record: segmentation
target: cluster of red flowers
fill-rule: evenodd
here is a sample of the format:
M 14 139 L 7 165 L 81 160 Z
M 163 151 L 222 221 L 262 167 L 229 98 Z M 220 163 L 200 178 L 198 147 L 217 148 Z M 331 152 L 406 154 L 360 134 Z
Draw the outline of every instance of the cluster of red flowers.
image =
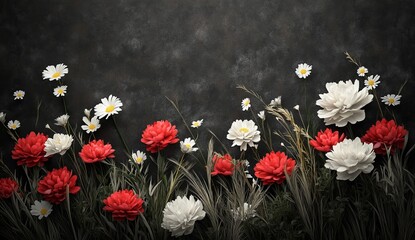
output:
M 14 192 L 16 192 L 18 188 L 18 186 L 17 182 L 10 178 L 0 178 L 0 199 L 3 199 L 10 198 Z
M 103 202 L 105 205 L 103 209 L 105 211 L 111 212 L 114 220 L 122 221 L 122 220 L 126 219 L 131 221 L 135 219 L 138 215 L 144 212 L 143 205 L 144 201 L 140 198 L 131 190 L 121 190 L 111 194 L 110 196 L 103 200 Z
M 150 125 L 147 125 L 146 129 L 143 131 L 142 136 L 141 142 L 147 145 L 146 149 L 152 153 L 155 153 L 165 148 L 170 144 L 178 143 L 179 139 L 177 137 L 178 131 L 175 125 L 172 125 L 169 121 L 165 121 L 157 121 Z
M 111 144 L 104 144 L 104 140 L 94 140 L 84 145 L 82 148 L 81 152 L 79 154 L 82 160 L 86 163 L 92 163 L 105 160 L 105 159 L 110 158 L 115 158 L 114 154 L 112 154 L 116 151 L 113 149 Z
M 44 150 L 45 146 L 44 145 L 48 137 L 41 133 L 37 133 L 31 132 L 24 138 L 19 138 L 12 151 L 12 159 L 17 160 L 17 165 L 26 165 L 27 167 L 42 166 L 49 159 L 44 155 L 46 154 Z

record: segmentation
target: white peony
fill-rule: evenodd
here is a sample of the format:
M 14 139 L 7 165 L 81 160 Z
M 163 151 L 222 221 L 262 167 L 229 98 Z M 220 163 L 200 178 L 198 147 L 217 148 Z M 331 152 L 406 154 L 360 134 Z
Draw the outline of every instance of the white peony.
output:
M 319 94 L 321 99 L 316 101 L 316 104 L 324 109 L 318 110 L 318 117 L 324 119 L 325 124 L 328 125 L 334 124 L 338 127 L 344 127 L 349 123 L 354 124 L 365 119 L 365 111 L 360 109 L 372 101 L 373 95 L 368 93 L 368 89 L 366 87 L 359 91 L 359 81 L 356 79 L 354 83 L 350 80 L 345 82 L 343 81 L 336 83 L 326 83 L 326 88 L 329 93 Z
M 256 216 L 256 211 L 252 206 L 252 205 L 245 202 L 243 205 L 243 209 L 241 209 L 238 206 L 236 210 L 232 209 L 231 210 L 233 216 L 235 220 L 243 221 Z
M 182 197 L 178 196 L 175 200 L 167 203 L 163 211 L 163 221 L 161 227 L 171 232 L 173 236 L 177 237 L 179 236 L 191 234 L 193 232 L 195 221 L 201 220 L 205 217 L 206 213 L 203 209 L 203 205 L 199 200 L 195 200 L 192 194 L 188 199 L 186 196 Z
M 182 151 L 184 153 L 190 153 L 198 150 L 198 148 L 196 148 L 192 147 L 196 144 L 194 140 L 190 138 L 185 138 L 185 140 L 184 141 L 180 141 L 181 152 Z
M 70 148 L 73 141 L 73 137 L 71 135 L 63 134 L 58 133 L 53 135 L 53 138 L 48 138 L 46 142 L 45 141 L 45 146 L 44 151 L 46 152 L 45 157 L 59 153 L 60 155 L 64 155 L 69 148 Z
M 373 149 L 373 144 L 362 143 L 359 137 L 358 137 L 353 140 L 347 139 L 337 144 L 333 147 L 332 151 L 327 153 L 326 156 L 328 158 L 324 166 L 329 169 L 337 171 L 337 180 L 346 180 L 353 181 L 361 172 L 366 173 L 370 173 L 374 168 L 373 164 L 376 156 Z
M 230 129 L 228 130 L 227 139 L 232 140 L 233 140 L 232 148 L 234 146 L 240 146 L 240 150 L 242 151 L 246 151 L 248 145 L 251 147 L 257 147 L 256 143 L 260 141 L 260 131 L 257 130 L 258 128 L 252 120 L 235 120 L 232 124 Z

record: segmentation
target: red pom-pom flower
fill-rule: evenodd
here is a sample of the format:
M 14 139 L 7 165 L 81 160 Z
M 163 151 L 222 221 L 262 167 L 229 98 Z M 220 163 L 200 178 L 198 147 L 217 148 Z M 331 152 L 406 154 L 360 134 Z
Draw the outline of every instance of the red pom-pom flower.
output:
M 177 137 L 178 131 L 175 125 L 172 125 L 168 120 L 157 121 L 150 125 L 147 125 L 146 129 L 143 131 L 142 136 L 141 142 L 147 145 L 146 149 L 152 153 L 158 152 L 166 147 L 170 144 L 178 143 L 179 139 Z
M 390 149 L 390 153 L 393 155 L 396 149 L 402 149 L 404 144 L 405 135 L 407 134 L 407 130 L 402 126 L 398 126 L 394 120 L 387 121 L 385 118 L 381 120 L 376 122 L 376 124 L 371 126 L 364 136 L 360 139 L 364 142 L 368 143 L 372 143 L 375 153 L 378 154 L 386 155 L 387 151 L 387 148 Z
M 12 159 L 17 160 L 17 165 L 25 165 L 28 167 L 43 166 L 46 161 L 48 161 L 48 157 L 44 157 L 46 153 L 44 150 L 45 146 L 45 143 L 48 138 L 47 136 L 41 133 L 37 133 L 31 132 L 24 138 L 19 138 L 12 151 Z
M 323 152 L 328 152 L 332 150 L 332 147 L 338 143 L 343 141 L 345 137 L 344 133 L 340 135 L 338 131 L 334 131 L 334 133 L 331 129 L 327 128 L 323 131 L 319 131 L 315 139 L 313 139 L 309 141 L 310 145 L 314 147 L 317 150 Z
M 283 183 L 286 178 L 284 170 L 286 170 L 287 174 L 291 174 L 294 169 L 295 165 L 295 160 L 289 158 L 282 152 L 275 152 L 271 152 L 266 154 L 266 156 L 259 161 L 254 168 L 255 176 L 260 179 L 263 183 L 263 185 L 269 185 L 275 183 L 275 182 L 279 184 Z
M 126 219 L 131 221 L 135 219 L 139 214 L 144 212 L 143 205 L 144 201 L 140 198 L 131 190 L 121 190 L 111 194 L 110 196 L 103 200 L 103 202 L 105 205 L 103 209 L 104 210 L 112 213 L 113 220 L 123 221 L 122 220 Z
M 77 175 L 72 175 L 72 172 L 65 167 L 58 169 L 54 169 L 46 175 L 43 179 L 39 181 L 38 186 L 38 192 L 43 195 L 44 199 L 54 204 L 59 204 L 63 202 L 66 198 L 66 189 L 69 188 L 69 193 L 75 194 L 80 190 L 80 186 L 76 186 Z
M 228 154 L 226 154 L 222 156 L 218 155 L 214 155 L 212 160 L 213 166 L 213 170 L 211 173 L 211 175 L 215 176 L 216 175 L 223 175 L 227 176 L 232 175 L 234 170 L 235 166 L 233 162 L 232 157 Z
M 12 196 L 13 192 L 17 191 L 18 186 L 17 182 L 10 178 L 0 178 L 0 199 L 4 199 L 9 198 Z
M 115 152 L 115 151 L 109 143 L 105 144 L 103 140 L 94 140 L 89 143 L 83 146 L 81 151 L 79 154 L 82 160 L 86 163 L 92 163 L 105 160 L 105 159 L 109 158 L 113 158 L 115 157 L 113 153 Z

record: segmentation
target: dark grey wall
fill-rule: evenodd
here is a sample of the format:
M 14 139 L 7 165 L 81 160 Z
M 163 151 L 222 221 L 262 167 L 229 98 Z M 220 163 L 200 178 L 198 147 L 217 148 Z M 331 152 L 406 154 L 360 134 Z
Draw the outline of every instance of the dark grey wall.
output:
M 345 1 L 323 0 L 306 1 L 212 0 L 180 0 L 147 1 L 128 0 L 116 1 L 97 0 L 27 1 L 1 0 L 0 50 L 1 82 L 0 111 L 6 111 L 8 118 L 21 120 L 23 127 L 19 130 L 22 135 L 33 129 L 44 132 L 44 125 L 64 112 L 60 100 L 51 94 L 56 84 L 42 79 L 41 72 L 48 65 L 63 63 L 69 66 L 69 74 L 63 80 L 69 87 L 67 97 L 72 122 L 75 118 L 80 125 L 83 109 L 93 107 L 102 98 L 112 94 L 120 97 L 124 104 L 123 111 L 118 118 L 130 147 L 144 149 L 139 142 L 141 132 L 147 124 L 160 119 L 168 119 L 181 126 L 179 118 L 164 96 L 178 99 L 183 113 L 188 120 L 205 118 L 205 125 L 224 138 L 232 121 L 237 118 L 249 118 L 249 113 L 240 111 L 240 100 L 248 95 L 235 88 L 237 84 L 243 84 L 261 93 L 267 101 L 282 94 L 284 104 L 290 108 L 298 103 L 303 110 L 308 104 L 310 113 L 314 116 L 317 109 L 314 105 L 319 93 L 325 92 L 324 86 L 326 82 L 356 78 L 356 67 L 345 60 L 343 52 L 348 51 L 359 57 L 372 74 L 380 74 L 382 83 L 378 90 L 380 94 L 395 93 L 405 80 L 409 81 L 403 92 L 402 104 L 395 109 L 409 130 L 415 131 L 413 107 L 415 85 L 414 81 L 415 45 L 415 4 L 411 1 L 386 0 L 382 1 L 354 0 Z M 313 65 L 312 75 L 306 80 L 299 80 L 294 73 L 296 65 L 302 61 Z M 23 101 L 13 101 L 12 94 L 15 89 L 24 89 L 27 95 Z M 43 102 L 38 125 L 34 127 L 36 102 L 39 98 Z M 7 155 L 11 148 L 6 136 L 1 134 L 1 151 Z M 108 121 L 99 135 L 107 137 L 116 136 Z M 113 145 L 120 147 L 120 142 L 114 139 Z M 373 102 L 368 111 L 376 109 Z M 362 125 L 362 129 L 367 127 L 368 122 Z M 181 138 L 188 136 L 182 132 Z

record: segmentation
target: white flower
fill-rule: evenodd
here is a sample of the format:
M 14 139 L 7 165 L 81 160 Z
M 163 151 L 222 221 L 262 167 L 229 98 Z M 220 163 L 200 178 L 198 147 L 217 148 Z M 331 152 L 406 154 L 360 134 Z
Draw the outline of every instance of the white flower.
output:
M 253 178 L 251 174 L 250 175 L 248 168 L 249 170 L 250 164 L 248 160 L 243 160 L 243 162 L 245 166 L 245 168 L 244 173 L 246 174 L 246 178 Z
M 249 98 L 244 98 L 246 99 L 243 99 L 241 103 L 242 109 L 244 111 L 246 111 L 251 107 L 250 100 Z
M 20 122 L 17 120 L 10 120 L 7 125 L 9 129 L 15 130 L 21 126 Z
M 61 85 L 63 86 L 59 86 L 54 89 L 53 93 L 56 97 L 65 96 L 65 95 L 67 92 L 67 86 L 65 85 Z
M 84 113 L 87 118 L 89 119 L 90 117 L 90 113 L 92 109 L 84 109 Z
M 30 213 L 34 216 L 38 216 L 39 221 L 40 220 L 44 217 L 48 217 L 53 210 L 53 208 L 52 210 L 53 205 L 47 201 L 41 200 L 40 203 L 37 199 L 34 203 L 34 205 L 31 205 L 31 209 Z
M 230 129 L 228 130 L 227 139 L 232 140 L 233 140 L 233 144 L 232 147 L 235 146 L 240 146 L 240 150 L 242 151 L 246 151 L 248 145 L 251 147 L 255 147 L 255 143 L 259 142 L 260 140 L 260 131 L 257 130 L 258 128 L 252 120 L 235 120 L 232 124 Z
M 389 106 L 395 106 L 400 104 L 400 100 L 402 96 L 400 95 L 391 94 L 387 94 L 386 96 L 381 97 L 383 103 L 384 103 Z
M 56 123 L 54 124 L 58 126 L 64 126 L 62 127 L 66 126 L 67 122 L 68 124 L 68 120 L 70 116 L 67 114 L 65 114 L 55 119 Z
M 14 99 L 15 100 L 22 100 L 24 98 L 25 94 L 25 92 L 21 90 L 18 90 L 13 93 Z
M 62 77 L 66 74 L 68 73 L 68 69 L 66 65 L 62 64 L 59 64 L 55 66 L 51 65 L 52 66 L 48 66 L 45 68 L 47 69 L 42 72 L 43 78 L 44 79 L 49 79 L 49 81 L 59 80 Z
M 278 97 L 272 100 L 271 101 L 269 105 L 273 107 L 277 107 L 281 105 L 281 96 L 278 96 Z
M 46 123 L 45 128 L 48 129 L 52 130 L 49 124 L 47 124 Z
M 235 220 L 243 221 L 256 216 L 256 211 L 252 206 L 252 205 L 245 202 L 243 205 L 243 209 L 241 209 L 238 206 L 236 210 L 232 209 L 231 210 L 233 216 Z
M 57 133 L 53 135 L 53 138 L 48 138 L 46 142 L 45 141 L 45 146 L 44 151 L 46 152 L 45 157 L 47 157 L 51 155 L 59 153 L 60 155 L 64 155 L 69 148 L 70 148 L 73 141 L 73 137 L 70 135 Z
M 177 237 L 179 236 L 191 234 L 193 231 L 195 222 L 198 220 L 201 220 L 205 217 L 206 213 L 203 209 L 203 205 L 199 200 L 195 200 L 191 194 L 189 198 L 185 197 L 187 196 L 182 197 L 178 196 L 175 200 L 167 203 L 163 211 L 163 219 L 161 227 L 171 232 L 173 236 Z
M 94 132 L 98 130 L 100 127 L 101 126 L 99 121 L 97 117 L 98 116 L 94 116 L 90 121 L 87 117 L 84 117 L 82 118 L 83 122 L 87 125 L 83 125 L 80 127 L 88 133 Z
M 295 71 L 295 72 L 299 78 L 304 78 L 304 79 L 310 75 L 311 74 L 312 66 L 313 65 L 309 65 L 305 63 L 301 64 L 299 64 Z
M 144 152 L 138 151 L 135 154 L 133 151 L 132 155 L 132 159 L 135 163 L 140 164 L 142 164 L 147 158 L 146 154 Z
M 368 69 L 363 66 L 362 66 L 358 68 L 357 71 L 358 76 L 365 76 L 366 73 L 368 73 Z
M 185 140 L 184 141 L 180 141 L 181 152 L 182 151 L 184 153 L 190 153 L 198 150 L 198 148 L 194 148 L 192 147 L 196 144 L 194 140 L 190 138 L 185 138 Z
M 265 111 L 261 111 L 257 114 L 260 119 L 265 120 L 266 116 L 265 118 Z
M 376 88 L 380 82 L 381 81 L 378 81 L 380 77 L 379 75 L 374 75 L 376 76 L 370 75 L 372 76 L 369 76 L 367 80 L 364 81 L 365 86 L 369 89 L 371 90 Z
M 332 151 L 327 153 L 326 156 L 328 158 L 324 166 L 329 169 L 337 171 L 337 180 L 348 180 L 353 181 L 361 172 L 366 173 L 370 173 L 374 168 L 373 163 L 376 156 L 373 149 L 373 144 L 362 143 L 359 137 L 358 137 L 353 140 L 349 139 L 346 139 L 339 143 L 334 146 L 333 147 Z
M 2 112 L 0 112 L 0 122 L 4 124 L 6 120 L 6 113 Z
M 282 142 L 279 144 L 283 147 L 285 147 L 285 144 Z
M 203 119 L 200 120 L 192 121 L 192 123 L 191 127 L 194 128 L 198 128 L 202 125 L 203 121 Z
M 345 126 L 349 123 L 354 124 L 365 119 L 365 111 L 360 109 L 372 101 L 373 95 L 368 93 L 368 88 L 365 87 L 359 91 L 359 82 L 357 79 L 353 84 L 351 80 L 345 82 L 341 81 L 338 83 L 326 83 L 326 88 L 329 93 L 319 94 L 320 98 L 315 104 L 323 108 L 317 112 L 319 118 L 324 119 L 325 125 L 335 124 L 337 127 L 341 127 Z
M 298 111 L 299 111 L 299 107 L 300 109 L 299 105 L 296 105 L 292 108 L 294 109 Z
M 99 119 L 105 118 L 108 119 L 110 115 L 119 114 L 117 113 L 123 110 L 121 108 L 123 105 L 119 98 L 111 95 L 107 98 L 102 98 L 101 101 L 103 103 L 97 104 L 94 108 L 96 117 L 97 115 Z

